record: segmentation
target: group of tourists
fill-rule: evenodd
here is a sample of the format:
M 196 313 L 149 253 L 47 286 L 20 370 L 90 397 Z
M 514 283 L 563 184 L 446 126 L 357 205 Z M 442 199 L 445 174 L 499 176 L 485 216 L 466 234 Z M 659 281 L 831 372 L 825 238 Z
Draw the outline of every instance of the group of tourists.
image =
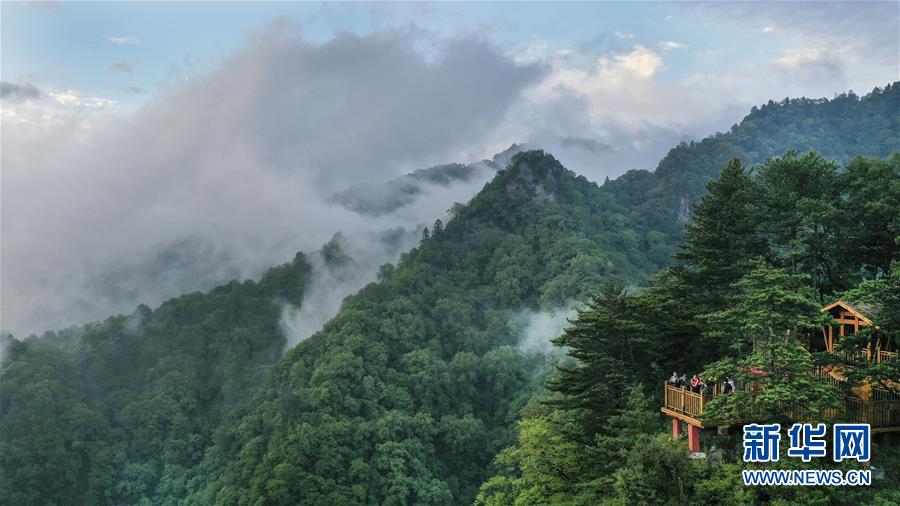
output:
M 677 372 L 673 372 L 668 381 L 669 384 L 677 388 L 687 389 L 695 393 L 709 395 L 713 395 L 713 387 L 704 380 L 702 373 L 696 374 L 689 378 L 687 374 L 682 374 L 680 377 Z M 725 377 L 721 390 L 721 394 L 732 394 L 736 389 L 736 385 L 735 380 L 729 377 Z

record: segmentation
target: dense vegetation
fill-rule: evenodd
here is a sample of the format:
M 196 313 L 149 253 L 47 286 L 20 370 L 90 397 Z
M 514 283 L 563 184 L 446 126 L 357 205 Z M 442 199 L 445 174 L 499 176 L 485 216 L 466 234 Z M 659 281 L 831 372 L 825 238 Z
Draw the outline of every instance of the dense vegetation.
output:
M 13 340 L 5 345 L 0 408 L 2 415 L 0 502 L 7 504 L 136 504 L 146 497 L 178 497 L 184 495 L 188 470 L 198 463 L 210 441 L 211 432 L 227 409 L 259 383 L 264 366 L 280 358 L 285 341 L 279 325 L 280 308 L 276 301 L 299 303 L 310 266 L 303 255 L 297 255 L 293 262 L 271 269 L 260 282 L 233 282 L 203 294 L 195 293 L 172 299 L 153 311 L 142 305 L 131 315 L 112 317 L 104 321 L 48 334 L 22 342 Z
M 844 170 L 814 155 L 791 155 L 769 162 L 755 179 L 736 162 L 710 187 L 711 197 L 696 206 L 678 266 L 662 273 L 641 296 L 626 295 L 610 278 L 644 286 L 651 274 L 668 265 L 682 234 L 678 211 L 698 198 L 735 154 L 757 163 L 791 148 L 815 147 L 827 159 L 846 161 L 851 152 L 883 157 L 899 149 L 897 84 L 863 97 L 843 96 L 831 101 L 789 101 L 760 108 L 727 134 L 673 149 L 655 173 L 635 171 L 600 187 L 564 169 L 542 152 L 523 152 L 445 225 L 436 222 L 420 245 L 380 271 L 379 279 L 345 301 L 342 311 L 319 332 L 280 357 L 285 342 L 279 325 L 282 303 L 300 304 L 311 266 L 303 254 L 255 282 L 234 282 L 204 294 L 190 294 L 129 315 L 20 341 L 5 337 L 0 390 L 0 503 L 19 504 L 341 504 L 471 503 L 479 493 L 483 501 L 525 503 L 602 497 L 634 498 L 631 476 L 639 469 L 662 469 L 650 489 L 661 498 L 683 497 L 668 489 L 694 475 L 723 474 L 686 463 L 681 446 L 654 435 L 660 422 L 651 388 L 670 364 L 698 369 L 712 360 L 726 372 L 741 351 L 705 324 L 707 315 L 740 330 L 741 315 L 718 314 L 737 304 L 748 289 L 732 286 L 756 270 L 777 276 L 791 293 L 804 287 L 821 299 L 845 288 L 882 293 L 897 249 L 896 192 L 897 160 L 854 159 Z M 601 294 L 560 342 L 574 351 L 568 371 L 551 378 L 551 405 L 533 401 L 554 359 L 516 347 L 523 333 L 522 312 L 566 307 Z M 772 229 L 761 230 L 729 194 L 765 195 Z M 722 492 L 753 500 L 744 489 L 712 481 L 680 492 L 700 501 Z M 835 186 L 804 186 L 795 169 Z M 723 236 L 717 228 L 727 219 L 734 233 Z M 858 240 L 830 241 L 849 233 Z M 604 402 L 625 387 L 630 393 Z
M 734 423 L 751 418 L 760 422 L 824 421 L 822 408 L 842 408 L 839 388 L 814 376 L 816 364 L 842 364 L 852 379 L 845 389 L 876 381 L 888 388 L 899 388 L 900 362 L 875 364 L 806 350 L 821 339 L 822 300 L 842 299 L 875 302 L 882 308 L 874 320 L 882 336 L 900 337 L 900 152 L 885 160 L 857 157 L 843 170 L 812 152 L 802 156 L 791 152 L 762 164 L 753 178 L 737 159 L 728 164 L 696 207 L 676 264 L 656 278 L 651 288 L 637 295 L 627 294 L 620 285 L 608 284 L 555 343 L 566 348 L 577 364 L 561 368 L 548 382 L 549 392 L 533 400 L 520 424 L 517 444 L 503 450 L 497 458 L 498 472 L 480 488 L 479 504 L 710 504 L 899 504 L 900 487 L 890 479 L 865 488 L 831 487 L 745 487 L 741 480 L 741 469 L 754 466 L 740 461 L 740 436 L 734 433 L 712 438 L 718 448 L 707 461 L 688 461 L 684 442 L 670 441 L 658 415 L 659 393 L 660 370 L 705 371 L 706 380 L 721 383 L 725 377 L 739 378 L 739 384 L 762 383 L 766 388 L 755 397 L 743 390 L 711 400 L 703 419 Z M 900 448 L 877 448 L 872 463 L 893 477 L 900 473 Z M 861 352 L 873 336 L 865 332 L 845 341 L 845 351 Z M 824 459 L 807 464 L 787 459 L 773 468 L 838 466 Z

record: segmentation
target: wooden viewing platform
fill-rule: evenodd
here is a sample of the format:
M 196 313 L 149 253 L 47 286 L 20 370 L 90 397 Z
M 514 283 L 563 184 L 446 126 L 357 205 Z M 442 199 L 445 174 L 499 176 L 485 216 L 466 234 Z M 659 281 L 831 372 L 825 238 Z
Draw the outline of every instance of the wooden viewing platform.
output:
M 713 397 L 693 392 L 686 388 L 680 388 L 670 384 L 666 383 L 664 387 L 665 389 L 665 399 L 662 411 L 668 415 L 704 429 L 704 427 L 701 419 L 703 414 L 706 400 Z
M 833 317 L 833 322 L 822 327 L 822 343 L 825 350 L 855 361 L 882 363 L 898 360 L 897 345 L 873 324 L 874 315 L 880 308 L 875 305 L 838 301 L 821 309 Z M 900 433 L 900 390 L 881 388 L 872 383 L 850 387 L 845 377 L 839 371 L 818 368 L 815 372 L 816 377 L 843 390 L 842 407 L 838 409 L 822 409 L 818 414 L 821 420 L 804 420 L 812 422 L 827 420 L 870 424 L 873 433 Z M 681 437 L 683 422 L 687 425 L 689 451 L 700 452 L 700 429 L 720 426 L 714 420 L 704 420 L 704 410 L 710 400 L 721 394 L 720 385 L 716 385 L 707 393 L 696 393 L 687 388 L 677 387 L 666 382 L 664 388 L 664 403 L 660 410 L 673 419 L 673 437 Z M 842 338 L 857 332 L 865 326 L 875 329 L 874 338 L 865 349 L 850 356 L 835 346 Z M 793 407 L 785 405 L 785 416 L 801 421 L 802 415 Z M 765 386 L 755 382 L 747 386 L 752 399 Z
M 844 396 L 844 413 L 833 410 L 824 410 L 820 413 L 823 418 L 836 418 L 846 422 L 869 423 L 872 427 L 873 432 L 889 432 L 900 431 L 900 394 L 881 389 L 873 389 L 872 399 L 864 400 L 854 396 Z M 665 387 L 665 403 L 661 410 L 669 416 L 700 428 L 715 427 L 719 425 L 715 422 L 703 420 L 704 407 L 715 395 L 711 396 L 693 392 L 688 389 L 676 387 L 667 383 Z

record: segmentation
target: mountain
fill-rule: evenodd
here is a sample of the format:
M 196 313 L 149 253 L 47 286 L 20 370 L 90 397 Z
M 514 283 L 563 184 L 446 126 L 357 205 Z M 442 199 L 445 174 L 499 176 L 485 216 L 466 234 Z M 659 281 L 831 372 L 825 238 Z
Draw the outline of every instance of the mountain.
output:
M 682 225 L 689 216 L 689 209 L 706 192 L 706 184 L 716 177 L 729 160 L 739 157 L 748 165 L 759 163 L 790 150 L 805 151 L 814 150 L 826 159 L 844 163 L 854 156 L 861 155 L 883 158 L 900 149 L 900 82 L 895 82 L 861 97 L 850 92 L 831 99 L 785 99 L 779 102 L 770 101 L 761 107 L 753 107 L 749 115 L 725 133 L 717 133 L 698 142 L 683 143 L 670 150 L 653 172 L 640 170 L 631 171 L 603 186 L 614 196 L 616 206 L 641 226 L 650 227 L 674 238 L 680 237 Z
M 773 465 L 743 462 L 742 429 L 750 421 L 759 424 L 779 423 L 786 428 L 798 422 L 862 422 L 873 425 L 871 460 L 865 464 L 891 477 L 900 474 L 900 451 L 889 432 L 900 423 L 900 361 L 890 360 L 900 329 L 900 151 L 885 159 L 855 157 L 843 166 L 812 153 L 787 153 L 750 169 L 736 159 L 728 163 L 695 208 L 673 266 L 654 277 L 645 291 L 629 293 L 616 283 L 606 283 L 584 311 L 553 341 L 572 360 L 549 373 L 545 391 L 538 392 L 522 413 L 517 441 L 497 454 L 494 476 L 482 485 L 475 504 L 496 506 L 517 504 L 788 505 L 829 504 L 900 504 L 900 488 L 895 480 L 875 480 L 867 487 L 752 487 L 741 478 L 761 468 L 836 473 L 848 468 L 829 459 L 794 459 L 791 450 Z M 850 326 L 826 346 L 823 326 L 841 324 L 819 310 L 834 300 L 863 301 L 873 325 L 867 329 Z M 700 383 L 676 401 L 678 388 L 659 384 L 674 369 Z M 687 438 L 677 438 L 679 419 L 692 424 Z M 730 377 L 739 385 L 724 396 L 716 392 Z M 821 371 L 840 371 L 840 381 L 825 381 Z M 790 447 L 804 446 L 791 436 Z M 887 354 L 869 352 L 889 346 Z M 660 416 L 661 405 L 673 420 Z
M 286 339 L 282 323 L 285 304 L 303 307 L 312 267 L 306 254 L 270 271 L 260 281 L 233 282 L 205 293 L 192 293 L 167 302 L 154 311 L 142 306 L 133 314 L 20 341 L 4 337 L 0 389 L 0 502 L 14 504 L 167 504 L 182 501 L 202 504 L 471 503 L 497 452 L 512 443 L 520 410 L 542 381 L 548 358 L 519 347 L 529 319 L 521 315 L 555 314 L 596 292 L 607 279 L 617 278 L 639 286 L 670 261 L 693 204 L 733 154 L 751 161 L 780 154 L 777 150 L 818 148 L 826 158 L 843 160 L 853 152 L 881 157 L 899 149 L 897 84 L 861 98 L 849 95 L 826 101 L 797 100 L 768 105 L 754 111 L 730 132 L 674 148 L 655 172 L 633 171 L 599 186 L 563 168 L 552 156 L 535 150 L 518 154 L 468 204 L 455 207 L 449 223 L 435 223 L 427 236 L 395 265 L 383 265 L 376 280 L 345 300 L 338 314 L 317 332 L 281 356 Z M 339 249 L 326 255 L 339 265 L 344 261 Z
M 267 366 L 280 359 L 288 342 L 304 337 L 305 327 L 318 327 L 338 309 L 342 296 L 363 286 L 369 274 L 368 258 L 359 258 L 358 245 L 338 234 L 318 252 L 298 253 L 292 261 L 270 269 L 259 281 L 234 281 L 205 293 L 194 292 L 166 301 L 154 311 L 142 304 L 132 314 L 111 317 L 106 320 L 17 341 L 8 335 L 0 336 L 0 356 L 4 362 L 0 379 L 0 449 L 0 504 L 132 504 L 150 497 L 160 500 L 184 495 L 188 471 L 199 463 L 216 427 L 232 406 L 260 387 Z M 409 231 L 397 229 L 367 238 L 366 250 L 375 260 L 408 243 Z
M 379 280 L 346 300 L 340 313 L 319 332 L 292 349 L 273 369 L 268 382 L 219 433 L 194 484 L 200 485 L 192 499 L 202 503 L 310 503 L 442 504 L 471 502 L 494 453 L 511 442 L 511 428 L 535 381 L 534 369 L 543 363 L 543 354 L 527 354 L 515 348 L 522 332 L 510 323 L 520 311 L 562 306 L 567 300 L 586 297 L 609 273 L 628 274 L 606 250 L 617 250 L 623 257 L 639 254 L 639 243 L 609 242 L 610 229 L 623 237 L 628 225 L 608 221 L 600 212 L 601 188 L 562 167 L 554 158 L 538 150 L 518 154 L 469 204 L 459 209 L 446 226 L 436 224 L 430 237 L 404 256 L 396 267 L 384 268 Z

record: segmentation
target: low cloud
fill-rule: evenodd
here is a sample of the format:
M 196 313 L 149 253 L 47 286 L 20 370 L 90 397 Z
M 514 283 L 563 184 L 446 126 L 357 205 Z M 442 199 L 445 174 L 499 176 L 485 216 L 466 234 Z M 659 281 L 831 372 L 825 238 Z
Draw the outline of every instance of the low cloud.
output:
M 561 335 L 564 331 L 577 316 L 577 310 L 565 308 L 543 311 L 524 311 L 515 319 L 518 324 L 522 325 L 521 337 L 517 347 L 526 352 L 536 352 L 547 353 L 559 349 L 551 341 Z
M 577 137 L 561 137 L 560 142 L 561 146 L 565 148 L 572 147 L 577 147 L 593 153 L 597 153 L 613 151 L 615 148 L 611 145 L 597 139 Z
M 389 201 L 397 195 L 382 184 L 414 170 L 449 162 L 474 162 L 519 142 L 549 150 L 568 167 L 599 182 L 634 168 L 653 168 L 673 144 L 729 128 L 755 104 L 786 96 L 828 96 L 860 83 L 884 84 L 897 75 L 897 4 L 835 5 L 779 4 L 766 9 L 733 3 L 678 4 L 684 9 L 706 9 L 768 42 L 784 41 L 783 47 L 738 67 L 741 45 L 707 48 L 692 40 L 644 40 L 624 31 L 604 33 L 588 41 L 557 47 L 540 38 L 507 55 L 479 37 L 442 38 L 414 29 L 380 31 L 364 37 L 343 33 L 324 43 L 312 43 L 284 22 L 266 29 L 211 72 L 169 86 L 136 111 L 123 112 L 114 102 L 81 90 L 52 90 L 28 100 L 4 83 L 2 157 L 2 319 L 4 328 L 20 334 L 130 311 L 138 301 L 152 305 L 184 291 L 202 289 L 232 277 L 251 277 L 301 251 L 314 251 L 340 230 L 349 241 L 398 226 L 410 231 L 443 215 L 454 201 L 466 201 L 482 186 L 490 171 L 446 185 L 417 185 L 412 198 L 367 217 L 335 203 L 332 196 L 352 187 L 387 189 L 362 203 L 363 209 Z M 676 57 L 694 62 L 688 76 L 668 69 Z M 111 44 L 139 45 L 137 36 L 109 37 Z M 764 37 L 758 30 L 777 25 L 777 32 Z
M 839 82 L 841 89 L 849 87 L 846 72 L 855 62 L 855 56 L 845 48 L 824 45 L 820 46 L 797 48 L 792 48 L 784 50 L 781 55 L 772 61 L 772 66 L 775 73 L 784 76 L 785 80 L 791 79 L 794 83 L 810 87 L 819 87 L 824 84 L 833 88 Z
M 320 329 L 324 323 L 338 313 L 344 298 L 358 291 L 370 282 L 375 281 L 378 269 L 382 264 L 395 262 L 400 254 L 416 244 L 421 235 L 419 229 L 411 230 L 398 229 L 377 234 L 368 233 L 355 236 L 336 235 L 325 249 L 314 252 L 308 258 L 312 266 L 311 278 L 306 286 L 302 303 L 299 307 L 287 304 L 283 306 L 281 322 L 289 348 L 306 339 Z
M 35 99 L 39 98 L 41 94 L 39 89 L 30 83 L 21 84 L 4 81 L 0 81 L 0 99 L 16 101 L 21 100 Z
M 495 134 L 497 140 L 494 146 L 499 149 L 512 140 L 549 150 L 566 166 L 597 181 L 603 181 L 605 177 L 616 177 L 631 168 L 652 169 L 671 147 L 684 140 L 702 137 L 731 125 L 749 109 L 713 83 L 690 85 L 659 79 L 665 69 L 668 52 L 636 43 L 618 50 L 603 50 L 601 56 L 588 61 L 586 55 L 593 54 L 601 41 L 595 41 L 589 46 L 582 46 L 577 53 L 555 58 L 551 63 L 551 71 L 538 85 L 528 88 L 512 108 L 502 129 Z
M 415 30 L 385 31 L 362 37 L 343 33 L 322 44 L 308 42 L 296 30 L 281 24 L 259 33 L 215 71 L 167 91 L 131 114 L 110 114 L 112 102 L 71 90 L 51 92 L 45 105 L 3 107 L 2 166 L 2 319 L 4 329 L 19 335 L 105 317 L 114 312 L 129 312 L 139 302 L 153 305 L 185 291 L 207 288 L 226 279 L 258 276 L 267 267 L 290 259 L 296 251 L 315 251 L 337 231 L 351 238 L 398 227 L 412 230 L 443 215 L 454 201 L 467 201 L 477 190 L 475 181 L 453 186 L 378 218 L 362 216 L 332 203 L 331 195 L 358 182 L 387 180 L 411 170 L 457 159 L 499 124 L 522 91 L 544 75 L 541 65 L 517 63 L 477 37 L 430 41 L 426 53 Z

